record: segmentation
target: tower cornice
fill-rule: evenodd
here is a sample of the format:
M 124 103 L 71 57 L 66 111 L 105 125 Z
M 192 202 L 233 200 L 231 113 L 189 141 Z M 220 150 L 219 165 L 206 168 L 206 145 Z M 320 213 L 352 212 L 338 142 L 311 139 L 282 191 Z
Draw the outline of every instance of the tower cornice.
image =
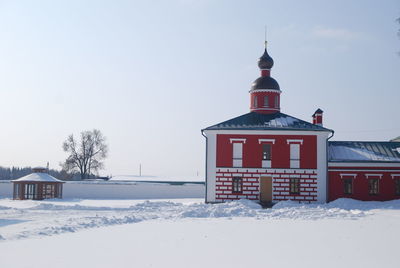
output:
M 283 92 L 281 90 L 273 89 L 252 89 L 248 92 L 250 93 L 265 92 L 270 92 L 279 93 Z

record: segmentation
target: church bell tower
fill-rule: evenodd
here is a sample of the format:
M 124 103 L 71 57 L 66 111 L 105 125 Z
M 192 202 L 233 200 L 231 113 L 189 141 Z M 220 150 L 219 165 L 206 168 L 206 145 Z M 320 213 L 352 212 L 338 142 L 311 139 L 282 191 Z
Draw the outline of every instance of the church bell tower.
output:
M 261 76 L 254 81 L 251 88 L 250 93 L 250 111 L 260 113 L 266 114 L 270 114 L 280 112 L 280 95 L 281 91 L 279 85 L 276 80 L 271 77 L 271 68 L 273 67 L 274 63 L 273 59 L 269 55 L 267 51 L 267 41 L 265 41 L 265 49 L 263 55 L 259 58 L 258 62 L 258 66 L 261 72 Z

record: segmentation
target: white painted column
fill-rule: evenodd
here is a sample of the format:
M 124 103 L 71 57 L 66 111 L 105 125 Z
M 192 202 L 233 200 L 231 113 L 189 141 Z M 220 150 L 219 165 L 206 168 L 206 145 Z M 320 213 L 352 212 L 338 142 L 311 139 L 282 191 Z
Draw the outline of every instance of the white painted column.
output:
M 205 133 L 208 139 L 207 148 L 207 182 L 206 180 L 207 188 L 207 198 L 206 202 L 216 202 L 216 153 L 217 155 L 216 148 L 217 147 L 216 134 L 214 133 L 207 132 Z
M 326 143 L 329 135 L 331 133 L 327 132 L 321 132 L 321 134 L 317 135 L 317 202 L 322 203 L 326 203 L 327 201 L 327 165 L 327 147 Z

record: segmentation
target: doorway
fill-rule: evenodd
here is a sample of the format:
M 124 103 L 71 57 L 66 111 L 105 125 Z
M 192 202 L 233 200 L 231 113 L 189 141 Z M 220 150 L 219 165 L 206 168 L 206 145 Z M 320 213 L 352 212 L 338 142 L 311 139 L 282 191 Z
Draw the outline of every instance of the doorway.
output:
M 260 177 L 260 201 L 263 202 L 272 202 L 272 177 Z

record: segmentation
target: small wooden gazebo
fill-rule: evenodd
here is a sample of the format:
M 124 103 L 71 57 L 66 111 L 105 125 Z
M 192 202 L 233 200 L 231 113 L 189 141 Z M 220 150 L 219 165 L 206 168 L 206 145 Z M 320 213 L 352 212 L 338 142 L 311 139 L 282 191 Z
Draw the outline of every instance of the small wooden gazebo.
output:
M 47 173 L 47 169 L 39 167 L 33 169 L 33 173 L 12 181 L 13 183 L 13 199 L 17 199 L 22 200 L 28 199 L 39 200 L 55 198 L 62 198 L 63 184 L 64 182 L 55 178 Z

